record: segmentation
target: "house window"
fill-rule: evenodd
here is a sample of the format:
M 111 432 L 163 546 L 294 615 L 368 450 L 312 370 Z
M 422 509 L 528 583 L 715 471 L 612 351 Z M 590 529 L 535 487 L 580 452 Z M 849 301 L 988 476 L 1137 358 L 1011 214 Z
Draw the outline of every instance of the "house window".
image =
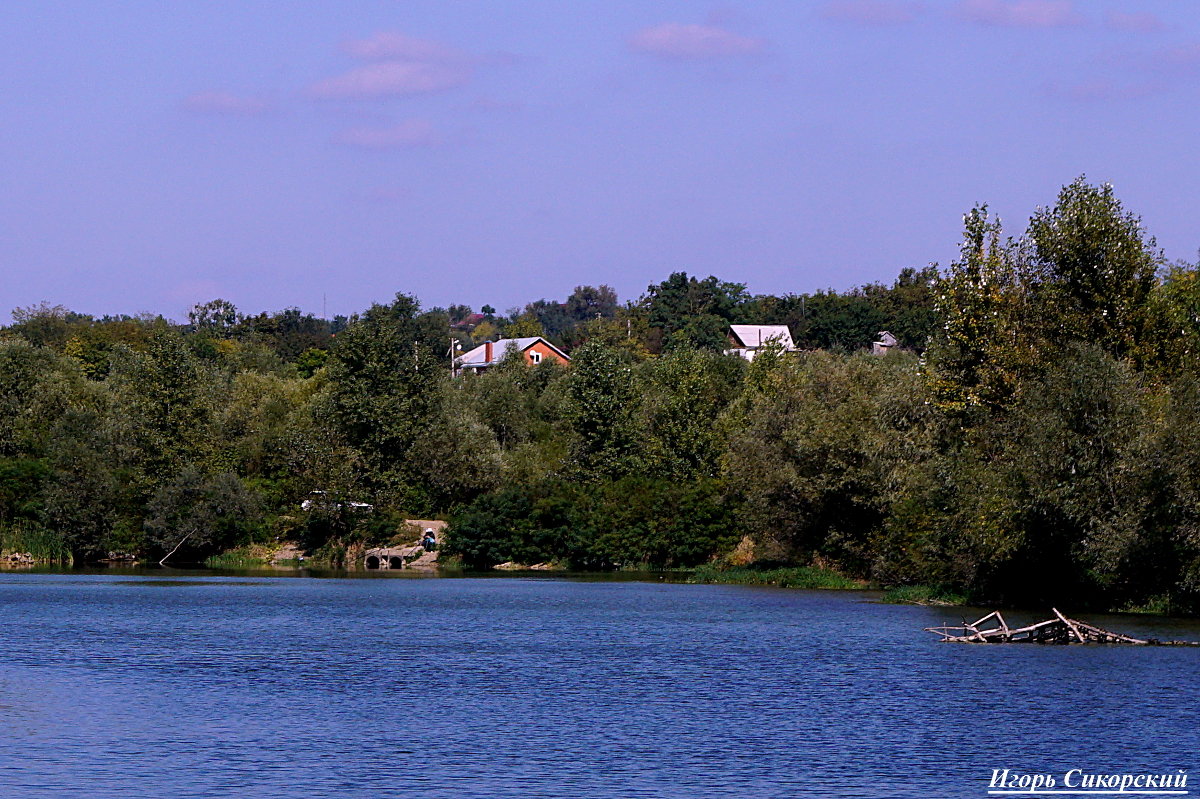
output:
M 542 353 L 533 350 L 530 354 L 531 362 L 535 365 L 540 363 L 542 358 Z

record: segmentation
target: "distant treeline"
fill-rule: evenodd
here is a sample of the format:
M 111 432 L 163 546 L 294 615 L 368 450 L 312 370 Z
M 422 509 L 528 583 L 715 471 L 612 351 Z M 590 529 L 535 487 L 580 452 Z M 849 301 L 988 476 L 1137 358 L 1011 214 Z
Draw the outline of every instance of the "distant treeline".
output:
M 947 268 L 905 269 L 892 285 L 784 296 L 750 296 L 742 284 L 675 273 L 625 304 L 607 286 L 580 287 L 563 302 L 540 300 L 502 315 L 489 306 L 423 310 L 409 295 L 332 322 L 293 310 L 247 317 L 221 299 L 194 308 L 186 325 L 156 317 L 96 319 L 56 307 L 19 308 L 0 336 L 0 548 L 28 541 L 81 562 L 120 552 L 192 562 L 242 544 L 288 539 L 332 557 L 353 542 L 386 542 L 405 518 L 449 517 L 448 550 L 470 567 L 555 561 L 578 568 L 687 567 L 703 563 L 822 566 L 887 585 L 926 584 L 987 600 L 1200 611 L 1200 273 L 1194 264 L 1167 264 L 1137 217 L 1124 210 L 1111 189 L 1080 178 L 1011 239 L 982 205 L 966 215 L 962 256 Z M 571 367 L 511 359 L 480 375 L 450 376 L 451 344 L 541 334 L 571 353 Z M 767 352 L 751 363 L 722 354 L 728 324 L 788 324 L 801 353 Z M 903 349 L 881 357 L 865 351 L 881 329 L 897 335 Z

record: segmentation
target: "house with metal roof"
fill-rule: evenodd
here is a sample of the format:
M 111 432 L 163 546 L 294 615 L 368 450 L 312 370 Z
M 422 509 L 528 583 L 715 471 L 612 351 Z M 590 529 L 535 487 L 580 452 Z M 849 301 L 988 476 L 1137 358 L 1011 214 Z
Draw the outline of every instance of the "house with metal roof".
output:
M 723 351 L 728 355 L 737 355 L 748 361 L 753 361 L 759 351 L 764 347 L 769 345 L 782 348 L 784 352 L 793 352 L 797 350 L 787 325 L 731 325 L 727 333 L 730 348 Z
M 527 364 L 536 365 L 550 359 L 564 365 L 570 364 L 570 356 L 540 336 L 508 339 L 501 339 L 495 342 L 487 341 L 471 350 L 455 358 L 454 372 L 456 376 L 465 372 L 478 373 L 494 366 L 510 354 L 518 354 Z

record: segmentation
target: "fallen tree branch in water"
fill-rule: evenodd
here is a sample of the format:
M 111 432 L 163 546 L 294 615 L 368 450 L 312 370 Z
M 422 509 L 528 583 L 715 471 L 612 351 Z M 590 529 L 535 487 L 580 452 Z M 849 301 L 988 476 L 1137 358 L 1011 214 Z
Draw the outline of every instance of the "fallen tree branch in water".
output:
M 1107 630 L 1094 625 L 1068 618 L 1052 607 L 1055 618 L 1011 630 L 1000 612 L 995 610 L 971 624 L 963 620 L 962 626 L 943 625 L 924 629 L 942 636 L 942 642 L 973 643 L 1029 643 L 1052 644 L 1088 643 L 1126 644 L 1148 646 L 1191 646 L 1200 647 L 1200 642 L 1150 639 L 1140 639 Z M 982 630 L 979 626 L 994 618 L 1000 626 Z
M 165 566 L 166 561 L 179 550 L 182 545 L 191 537 L 194 531 L 193 531 L 186 534 L 172 550 L 159 561 L 159 566 Z

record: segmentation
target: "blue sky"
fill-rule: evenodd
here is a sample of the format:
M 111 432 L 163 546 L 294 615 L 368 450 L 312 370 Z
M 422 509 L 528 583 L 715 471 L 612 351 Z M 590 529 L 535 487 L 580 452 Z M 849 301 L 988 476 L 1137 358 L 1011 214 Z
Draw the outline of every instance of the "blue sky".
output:
M 289 2 L 8 2 L 1 7 L 0 96 L 0 312 L 46 300 L 92 314 L 154 312 L 181 319 L 192 304 L 223 296 L 247 312 L 295 307 L 346 314 L 405 290 L 429 306 L 459 302 L 505 309 L 540 297 L 563 298 L 575 285 L 608 283 L 629 299 L 677 269 L 746 283 L 754 293 L 797 292 L 891 280 L 900 269 L 954 258 L 964 211 L 988 201 L 1014 234 L 1075 175 L 1112 183 L 1171 258 L 1194 259 L 1199 243 L 1192 203 L 1200 178 L 1200 149 L 1194 145 L 1200 105 L 1200 5 L 1126 0 L 833 0 L 829 2 L 485 2 L 481 0 Z

